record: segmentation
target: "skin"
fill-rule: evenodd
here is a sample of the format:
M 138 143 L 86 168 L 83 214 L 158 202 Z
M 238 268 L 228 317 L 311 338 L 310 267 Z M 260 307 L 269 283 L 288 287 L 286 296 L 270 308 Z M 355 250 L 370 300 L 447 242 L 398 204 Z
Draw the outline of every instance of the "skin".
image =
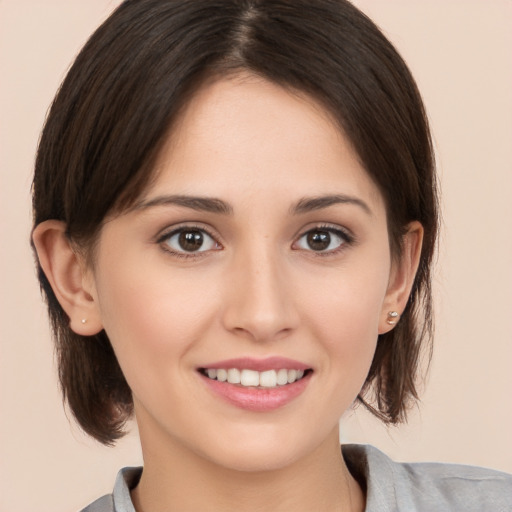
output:
M 108 220 L 102 229 L 93 264 L 82 261 L 65 240 L 63 223 L 51 220 L 35 228 L 34 237 L 41 263 L 76 332 L 88 335 L 105 328 L 133 394 L 145 463 L 142 479 L 132 496 L 137 511 L 192 510 L 340 510 L 363 511 L 364 494 L 347 470 L 338 445 L 338 420 L 354 401 L 368 373 L 379 334 L 393 328 L 386 322 L 388 311 L 404 309 L 417 265 L 423 231 L 418 223 L 412 223 L 405 238 L 404 253 L 399 261 L 390 256 L 384 199 L 361 165 L 346 138 L 315 101 L 248 74 L 205 84 L 183 112 L 159 158 L 154 182 L 131 210 Z M 212 393 L 196 370 L 209 362 L 240 357 L 262 358 L 281 355 L 307 364 L 314 371 L 304 392 L 282 408 L 266 412 L 248 411 L 234 406 Z M 221 199 L 231 213 L 204 211 L 162 199 L 174 195 Z M 206 232 L 200 252 L 186 253 L 168 232 L 184 227 Z M 301 199 L 337 194 L 349 200 L 312 210 L 293 212 Z M 332 240 L 327 250 L 313 251 L 305 235 L 319 230 L 328 233 Z

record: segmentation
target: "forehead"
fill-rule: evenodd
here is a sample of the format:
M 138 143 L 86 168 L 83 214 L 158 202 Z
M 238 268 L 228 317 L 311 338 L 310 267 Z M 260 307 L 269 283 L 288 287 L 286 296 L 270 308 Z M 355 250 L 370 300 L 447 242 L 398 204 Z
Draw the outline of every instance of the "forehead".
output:
M 325 194 L 339 187 L 338 192 L 360 195 L 377 202 L 382 200 L 378 190 L 360 162 L 348 139 L 328 111 L 315 99 L 303 93 L 286 89 L 255 75 L 243 74 L 226 79 L 213 80 L 203 85 L 186 105 L 173 125 L 171 132 L 157 160 L 155 180 L 145 197 L 163 189 L 176 193 L 189 193 L 212 195 L 235 195 L 241 191 L 266 192 L 282 198 L 283 191 L 313 194 Z

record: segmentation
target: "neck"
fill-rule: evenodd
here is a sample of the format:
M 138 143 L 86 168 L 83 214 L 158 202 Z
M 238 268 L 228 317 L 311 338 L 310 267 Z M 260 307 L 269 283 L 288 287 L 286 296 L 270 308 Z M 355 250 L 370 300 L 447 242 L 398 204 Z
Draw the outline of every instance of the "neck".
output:
M 252 471 L 240 471 L 218 465 L 179 445 L 172 444 L 162 451 L 162 444 L 154 442 L 146 443 L 142 431 L 141 437 L 145 462 L 143 474 L 137 487 L 132 492 L 132 498 L 137 512 L 160 512 L 172 510 L 202 510 L 227 512 L 232 511 L 258 512 L 271 510 L 276 512 L 321 510 L 325 511 L 362 512 L 364 508 L 364 496 L 358 484 L 350 474 L 342 457 L 336 428 L 323 444 L 311 453 L 279 469 Z

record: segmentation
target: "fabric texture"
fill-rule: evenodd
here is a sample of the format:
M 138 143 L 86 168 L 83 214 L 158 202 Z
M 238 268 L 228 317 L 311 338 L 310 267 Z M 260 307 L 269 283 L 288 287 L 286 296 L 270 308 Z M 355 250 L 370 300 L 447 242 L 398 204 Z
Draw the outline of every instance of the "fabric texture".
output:
M 343 445 L 342 450 L 343 456 L 350 471 L 367 493 L 366 512 L 512 512 L 512 475 L 492 470 L 472 466 L 438 463 L 396 463 L 379 450 L 369 445 Z M 81 512 L 136 512 L 130 497 L 130 490 L 136 486 L 142 472 L 142 468 L 124 468 L 118 474 L 112 494 L 104 496 L 85 508 Z

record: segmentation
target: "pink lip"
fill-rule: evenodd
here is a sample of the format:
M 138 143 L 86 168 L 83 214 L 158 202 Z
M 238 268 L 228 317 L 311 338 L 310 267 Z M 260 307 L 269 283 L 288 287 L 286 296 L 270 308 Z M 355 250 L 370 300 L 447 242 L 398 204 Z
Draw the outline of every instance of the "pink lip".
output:
M 309 383 L 311 379 L 311 372 L 299 380 L 291 384 L 267 389 L 246 387 L 210 379 L 202 374 L 200 376 L 211 391 L 225 400 L 229 403 L 239 408 L 251 411 L 260 412 L 266 412 L 274 410 L 286 405 L 301 394 Z
M 287 358 L 276 356 L 263 359 L 257 359 L 246 357 L 213 362 L 205 364 L 200 368 L 217 369 L 228 369 L 232 368 L 243 369 L 247 369 L 262 372 L 260 371 L 285 369 L 306 370 L 311 368 L 311 367 L 303 363 Z
M 198 371 L 199 376 L 210 390 L 216 395 L 238 408 L 258 412 L 266 412 L 275 410 L 287 404 L 303 393 L 310 381 L 313 372 L 307 372 L 303 378 L 291 384 L 269 388 L 244 387 L 240 385 L 217 381 L 209 378 Z M 290 359 L 279 357 L 271 357 L 266 359 L 240 358 L 209 363 L 201 368 L 216 369 L 228 369 L 233 368 L 259 371 L 285 369 L 307 370 L 312 368 L 304 364 Z

